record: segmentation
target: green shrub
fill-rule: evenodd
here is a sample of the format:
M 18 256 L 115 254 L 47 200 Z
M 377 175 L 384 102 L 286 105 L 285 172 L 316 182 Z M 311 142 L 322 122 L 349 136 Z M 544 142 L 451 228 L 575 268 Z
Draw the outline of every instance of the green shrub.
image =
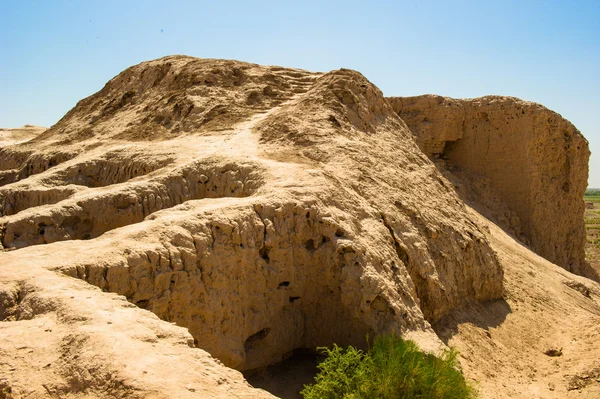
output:
M 381 336 L 376 339 L 372 347 L 366 353 L 351 346 L 346 349 L 334 345 L 333 349 L 319 348 L 325 357 L 318 367 L 319 371 L 313 385 L 306 385 L 301 393 L 305 399 L 367 399 L 410 398 L 453 399 L 475 398 L 475 393 L 457 368 L 457 352 L 450 350 L 446 351 L 439 357 L 421 352 L 414 342 L 395 336 Z

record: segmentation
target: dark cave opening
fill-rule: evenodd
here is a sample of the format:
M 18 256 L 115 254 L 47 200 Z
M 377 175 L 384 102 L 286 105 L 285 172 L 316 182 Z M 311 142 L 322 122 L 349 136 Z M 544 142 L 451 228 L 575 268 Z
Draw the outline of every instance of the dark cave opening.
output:
M 300 391 L 304 388 L 304 385 L 313 383 L 318 370 L 317 367 L 319 357 L 315 350 L 306 348 L 297 348 L 291 352 L 281 361 L 263 368 L 245 371 L 243 374 L 246 379 L 253 387 L 263 389 L 280 398 L 285 399 L 301 399 Z

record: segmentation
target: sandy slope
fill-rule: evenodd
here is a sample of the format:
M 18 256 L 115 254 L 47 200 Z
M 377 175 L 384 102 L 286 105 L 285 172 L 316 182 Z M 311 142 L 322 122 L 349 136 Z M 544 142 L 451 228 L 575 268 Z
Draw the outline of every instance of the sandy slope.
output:
M 461 361 L 467 375 L 478 383 L 483 398 L 507 397 L 514 398 L 600 398 L 600 289 L 600 285 L 590 280 L 569 273 L 532 252 L 482 216 L 478 216 L 480 225 L 488 227 L 487 237 L 498 254 L 505 271 L 505 294 L 503 299 L 471 306 L 458 311 L 433 327 L 449 346 L 455 346 L 461 353 Z M 550 349 L 562 350 L 562 355 L 554 357 L 543 353 Z

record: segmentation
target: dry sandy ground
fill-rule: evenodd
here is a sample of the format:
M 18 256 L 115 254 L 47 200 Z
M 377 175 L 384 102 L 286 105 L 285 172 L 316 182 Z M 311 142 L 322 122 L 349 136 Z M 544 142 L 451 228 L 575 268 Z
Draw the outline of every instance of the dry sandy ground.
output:
M 163 321 L 150 312 L 143 310 L 128 302 L 121 296 L 104 292 L 82 281 L 45 269 L 50 255 L 42 249 L 24 262 L 19 259 L 17 250 L 2 257 L 0 280 L 0 300 L 1 308 L 0 321 L 0 398 L 152 398 L 273 398 L 268 394 L 254 389 L 245 382 L 240 373 L 224 367 L 202 350 L 193 348 L 193 339 L 185 329 Z M 55 244 L 54 249 L 63 257 L 77 257 L 76 251 L 63 250 Z M 5 306 L 14 300 L 13 307 Z
M 499 256 L 505 271 L 505 294 L 504 299 L 465 308 L 434 326 L 441 338 L 451 346 L 456 347 L 461 352 L 461 362 L 467 376 L 475 381 L 481 392 L 483 398 L 509 397 L 518 398 L 600 398 L 600 299 L 600 286 L 590 280 L 573 275 L 533 253 L 492 223 L 478 215 L 481 225 L 487 225 L 489 229 L 488 238 Z M 559 351 L 554 356 L 549 350 Z
M 22 143 L 27 141 L 35 137 L 44 132 L 48 128 L 27 124 L 20 128 L 0 128 L 0 146 L 4 146 Z
M 84 282 L 52 272 L 38 270 L 48 255 L 38 246 L 26 265 L 18 261 L 18 251 L 6 253 L 14 267 L 3 265 L 2 284 L 16 285 L 29 313 L 20 320 L 0 323 L 3 338 L 0 354 L 11 346 L 11 358 L 4 357 L 0 369 L 0 378 L 22 373 L 30 388 L 24 390 L 38 397 L 52 397 L 70 389 L 92 385 L 98 370 L 119 375 L 121 382 L 114 387 L 115 397 L 162 397 L 172 389 L 180 397 L 202 397 L 195 394 L 204 392 L 205 397 L 257 397 L 258 393 L 246 392 L 239 375 L 207 360 L 204 352 L 188 347 L 191 337 L 182 329 L 161 321 L 152 314 L 129 304 L 122 296 L 101 292 Z M 483 398 L 597 398 L 600 394 L 600 290 L 597 284 L 569 273 L 532 253 L 493 224 L 473 213 L 483 225 L 489 226 L 489 238 L 505 269 L 506 299 L 466 307 L 434 326 L 441 338 L 461 352 L 461 363 L 468 378 L 474 381 Z M 289 393 L 289 385 L 297 383 L 294 376 L 285 375 L 285 363 L 282 370 L 270 370 L 271 378 L 256 383 L 284 397 L 296 397 Z M 69 253 L 63 242 L 51 246 L 63 256 L 77 258 L 77 252 Z M 550 349 L 560 350 L 561 356 L 549 356 L 543 353 Z M 94 390 L 88 392 L 74 397 L 94 397 Z M 32 369 L 45 370 L 32 376 Z M 306 373 L 304 364 L 299 372 Z M 176 374 L 180 381 L 172 380 Z M 171 387 L 167 392 L 161 387 Z M 196 357 L 191 351 L 199 351 Z

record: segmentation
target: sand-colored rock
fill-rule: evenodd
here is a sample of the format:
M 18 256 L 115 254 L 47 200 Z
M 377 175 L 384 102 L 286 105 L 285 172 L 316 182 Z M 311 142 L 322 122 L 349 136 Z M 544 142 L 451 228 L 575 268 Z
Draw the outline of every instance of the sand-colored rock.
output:
M 17 167 L 24 161 L 29 153 L 24 153 L 4 152 L 4 147 L 24 143 L 38 136 L 46 130 L 46 128 L 29 124 L 19 128 L 0 128 L 0 156 L 2 160 L 2 167 L 0 171 L 0 186 L 11 182 L 15 180 L 18 173 Z
M 0 290 L 0 328 L 8 339 L 0 341 L 0 388 L 14 397 L 30 395 L 41 397 L 270 397 L 268 393 L 248 386 L 239 373 L 273 364 L 298 349 L 336 344 L 365 346 L 365 336 L 392 331 L 414 339 L 426 350 L 435 350 L 451 337 L 440 328 L 463 309 L 503 301 L 504 268 L 513 267 L 480 215 L 465 205 L 452 184 L 418 147 L 411 132 L 379 90 L 356 71 L 344 70 L 320 73 L 228 61 L 174 56 L 135 65 L 114 78 L 99 92 L 83 100 L 53 127 L 28 142 L 0 148 L 0 168 L 5 172 L 0 189 Z M 486 357 L 477 351 L 468 364 L 469 376 Z M 597 286 L 589 285 L 589 300 L 597 301 Z M 491 383 L 484 390 L 500 396 Z M 583 314 L 596 310 L 593 301 Z
M 100 92 L 84 100 L 48 131 L 26 144 L 3 148 L 6 168 L 16 169 L 15 179 L 0 189 L 2 201 L 1 240 L 5 249 L 22 248 L 2 255 L 3 264 L 23 264 L 35 254 L 48 254 L 43 267 L 83 279 L 107 291 L 117 293 L 163 319 L 188 328 L 198 345 L 231 367 L 243 370 L 266 366 L 298 348 L 313 348 L 334 343 L 365 346 L 365 336 L 388 331 L 421 336 L 423 346 L 439 343 L 429 324 L 463 303 L 502 296 L 502 270 L 481 231 L 471 221 L 462 202 L 414 142 L 411 134 L 377 89 L 358 72 L 343 70 L 322 74 L 228 61 L 170 57 L 132 67 L 109 82 Z
M 498 208 L 485 198 L 492 190 L 513 215 L 505 210 L 496 213 L 502 216 L 501 225 L 522 236 L 535 252 L 572 272 L 598 280 L 600 276 L 585 261 L 585 231 L 583 221 L 584 204 L 582 198 L 587 186 L 589 151 L 587 141 L 573 125 L 558 114 L 540 105 L 509 97 L 490 96 L 473 99 L 460 100 L 431 95 L 403 98 L 397 97 L 388 99 L 396 111 L 414 133 L 419 146 L 428 156 L 445 160 L 445 167 L 456 174 L 467 176 L 479 202 L 492 208 Z
M 106 245 L 111 254 L 101 255 L 97 245 L 86 251 L 87 243 L 73 242 L 86 261 L 60 266 L 62 271 L 118 294 L 168 320 L 189 328 L 197 343 L 229 366 L 244 369 L 266 366 L 297 348 L 312 348 L 333 343 L 364 345 L 366 334 L 387 331 L 429 330 L 429 324 L 465 301 L 498 298 L 502 293 L 502 271 L 479 230 L 470 222 L 459 199 L 413 142 L 412 136 L 376 88 L 357 72 L 341 70 L 324 75 L 231 62 L 174 57 L 133 67 L 109 82 L 102 91 L 82 101 L 55 126 L 38 138 L 29 159 L 37 159 L 57 146 L 79 146 L 92 149 L 48 169 L 3 187 L 4 209 L 2 244 L 9 249 L 59 241 L 94 238 L 111 231 L 105 238 L 121 245 Z M 167 126 L 145 121 L 142 128 L 162 134 L 159 143 L 146 144 L 124 133 L 139 126 L 141 116 L 160 114 L 172 121 L 178 113 L 172 96 L 201 110 L 207 101 L 220 103 L 219 119 L 207 119 L 191 112 Z M 207 72 L 225 80 L 206 81 Z M 108 139 L 128 139 L 128 144 L 114 144 Z M 116 101 L 130 92 L 131 103 Z M 99 136 L 113 145 L 98 146 Z M 390 140 L 406 143 L 389 149 Z M 82 120 L 89 126 L 81 132 Z M 99 108 L 101 117 L 91 116 Z
M 186 329 L 161 321 L 158 317 L 131 304 L 121 296 L 104 292 L 84 282 L 44 269 L 49 260 L 46 252 L 32 253 L 24 261 L 17 250 L 2 257 L 0 279 L 0 398 L 147 398 L 151 399 L 172 398 L 275 398 L 266 392 L 252 388 L 238 372 L 224 367 L 203 350 L 194 348 L 193 339 Z M 61 252 L 61 256 L 68 256 L 68 252 Z

